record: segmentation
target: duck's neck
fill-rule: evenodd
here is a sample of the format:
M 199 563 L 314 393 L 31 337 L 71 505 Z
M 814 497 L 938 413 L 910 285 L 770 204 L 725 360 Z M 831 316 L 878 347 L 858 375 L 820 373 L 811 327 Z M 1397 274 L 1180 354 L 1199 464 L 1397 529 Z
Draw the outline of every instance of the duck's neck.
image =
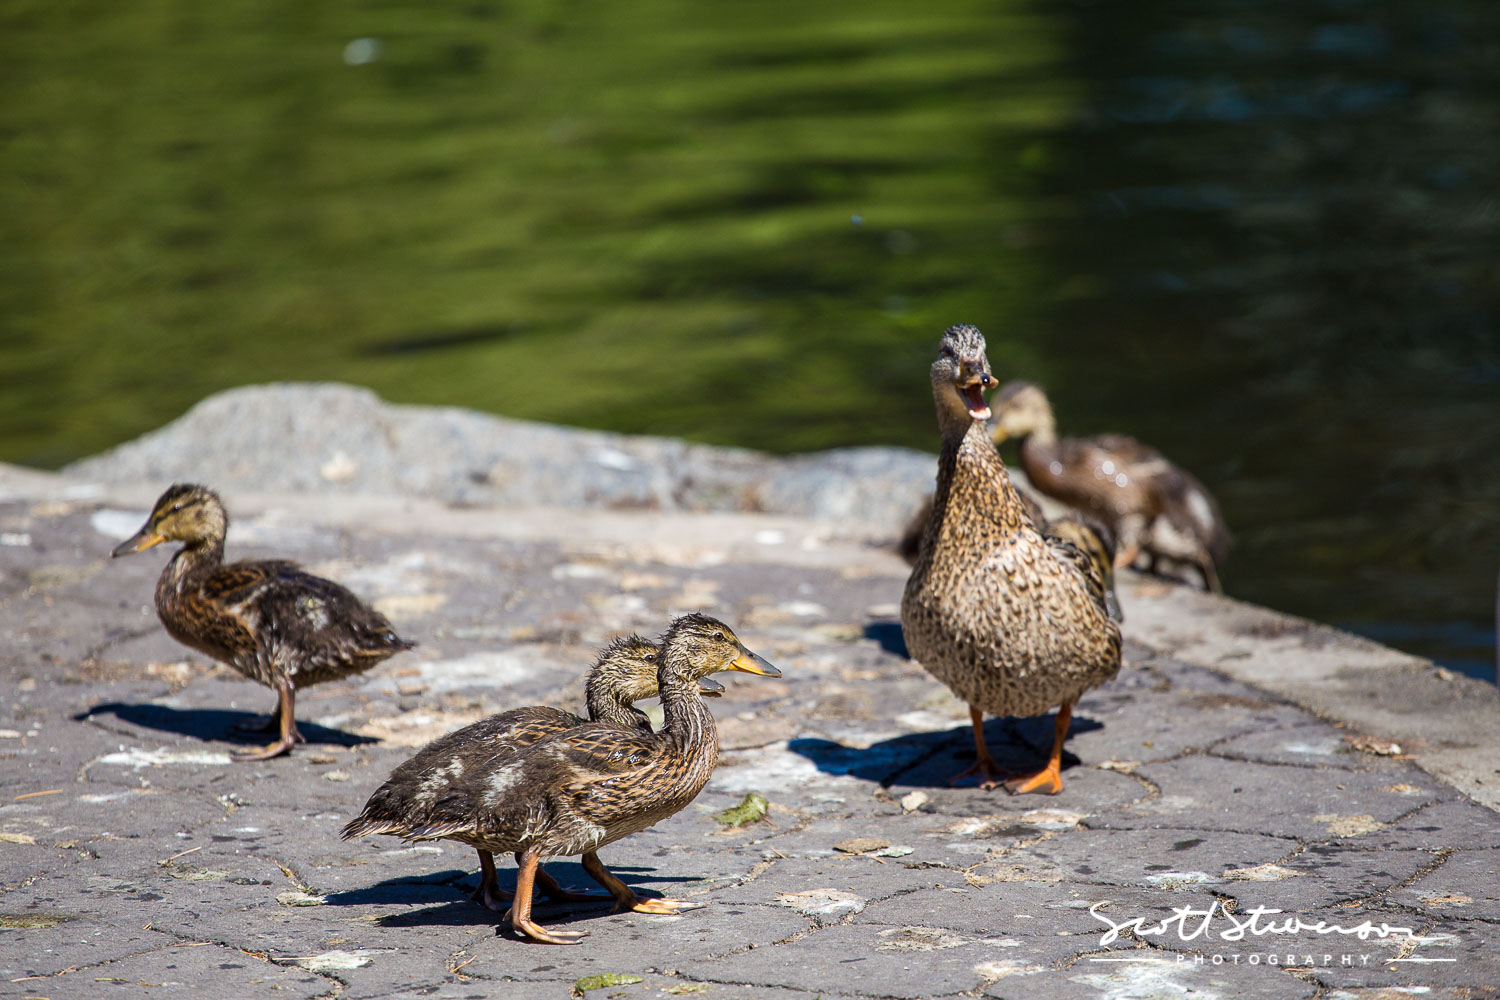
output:
M 180 594 L 190 582 L 218 568 L 223 564 L 224 544 L 223 536 L 216 536 L 186 545 L 177 552 L 164 569 L 159 581 L 157 590 L 159 599 L 168 594 Z
M 929 549 L 951 514 L 982 512 L 990 520 L 1000 522 L 1002 528 L 1018 529 L 1025 521 L 1024 509 L 984 422 L 971 419 L 963 434 L 944 434 L 932 514 L 929 519 L 924 547 Z
M 609 722 L 629 728 L 649 728 L 649 721 L 646 714 L 633 705 L 628 692 L 602 678 L 597 673 L 589 677 L 586 689 L 586 703 L 590 720 Z
M 1045 414 L 1039 416 L 1030 432 L 1022 438 L 1022 444 L 1049 451 L 1055 448 L 1057 441 L 1055 421 L 1049 409 Z
M 1044 398 L 1032 401 L 1022 421 L 1029 425 L 1023 433 L 1017 434 L 1020 455 L 1028 476 L 1032 475 L 1032 463 L 1040 463 L 1045 466 L 1054 456 L 1058 444 L 1055 420 L 1049 401 Z
M 1055 426 L 1049 415 L 1048 419 L 1018 440 L 1018 452 L 1021 466 L 1035 487 L 1050 495 L 1053 491 L 1052 484 L 1057 477 L 1051 466 L 1057 455 L 1057 440 Z
M 968 411 L 967 403 L 951 384 L 934 381 L 934 399 L 940 435 L 945 445 L 951 440 L 962 439 L 974 423 L 984 427 L 983 421 L 976 421 Z
M 709 753 L 711 760 L 716 760 L 718 751 L 718 736 L 714 717 L 702 699 L 687 656 L 680 651 L 671 650 L 665 652 L 658 674 L 659 687 L 664 719 L 661 732 L 679 747 L 701 747 Z

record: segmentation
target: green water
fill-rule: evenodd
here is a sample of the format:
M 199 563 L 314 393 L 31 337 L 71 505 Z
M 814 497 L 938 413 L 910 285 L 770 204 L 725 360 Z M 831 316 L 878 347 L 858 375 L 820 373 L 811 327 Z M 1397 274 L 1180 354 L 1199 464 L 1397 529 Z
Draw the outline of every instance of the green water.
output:
M 4 458 L 52 466 L 160 425 L 212 390 L 272 378 L 336 378 L 371 385 L 393 400 L 466 405 L 519 416 L 792 450 L 880 438 L 925 445 L 932 435 L 919 376 L 934 335 L 956 315 L 1015 316 L 1040 276 L 1000 236 L 1030 210 L 1028 170 L 1070 105 L 1068 88 L 1011 87 L 1009 80 L 1042 79 L 1058 45 L 1050 26 L 1023 12 L 973 3 L 917 18 L 905 3 L 851 5 L 840 15 L 801 4 L 254 4 L 37 4 L 8 19 L 0 55 L 12 78 L 4 185 L 9 367 Z M 362 37 L 381 40 L 376 62 L 346 66 L 345 44 Z
M 1479 673 L 1488 643 L 1500 528 L 1497 212 L 1488 182 L 1497 147 L 1495 5 L 1469 0 L 1302 3 L 1219 2 L 858 4 L 182 2 L 9 2 L 0 14 L 0 459 L 53 467 L 157 427 L 219 388 L 274 379 L 336 379 L 370 385 L 391 401 L 465 405 L 516 416 L 793 452 L 855 442 L 934 446 L 925 368 L 942 327 L 971 320 L 988 332 L 995 371 L 1034 378 L 1052 389 L 1064 432 L 1135 432 L 1193 469 L 1220 495 L 1240 541 L 1223 578 L 1236 595 L 1365 630 Z

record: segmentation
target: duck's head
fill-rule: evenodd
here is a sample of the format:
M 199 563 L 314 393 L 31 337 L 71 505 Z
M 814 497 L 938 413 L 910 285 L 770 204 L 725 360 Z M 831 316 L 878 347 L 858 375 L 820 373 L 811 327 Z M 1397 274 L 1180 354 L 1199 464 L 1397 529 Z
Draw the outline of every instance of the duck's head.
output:
M 780 677 L 780 671 L 760 656 L 747 649 L 729 626 L 709 616 L 695 613 L 676 618 L 661 639 L 662 655 L 681 657 L 687 663 L 689 675 L 700 679 L 716 671 L 737 670 L 765 676 Z
M 614 639 L 600 651 L 587 683 L 587 697 L 591 707 L 598 697 L 615 698 L 627 704 L 649 698 L 657 697 L 659 693 L 658 678 L 660 648 L 656 643 L 634 634 Z M 699 677 L 699 694 L 717 698 L 724 690 L 722 685 L 707 677 Z
M 193 484 L 173 484 L 158 498 L 148 519 L 139 531 L 114 549 L 110 555 L 117 557 L 140 552 L 167 541 L 180 541 L 190 545 L 222 541 L 227 527 L 227 517 L 219 497 L 212 490 Z
M 1054 418 L 1050 404 L 1043 390 L 1033 383 L 1017 379 L 1002 386 L 994 398 L 994 440 L 998 443 L 1009 438 L 1024 438 L 1035 433 L 1042 432 L 1050 435 L 1054 429 Z
M 976 327 L 965 324 L 950 327 L 943 335 L 938 356 L 931 368 L 931 380 L 940 415 L 956 425 L 966 426 L 969 421 L 985 421 L 991 416 L 983 392 L 997 384 L 989 370 L 984 337 Z

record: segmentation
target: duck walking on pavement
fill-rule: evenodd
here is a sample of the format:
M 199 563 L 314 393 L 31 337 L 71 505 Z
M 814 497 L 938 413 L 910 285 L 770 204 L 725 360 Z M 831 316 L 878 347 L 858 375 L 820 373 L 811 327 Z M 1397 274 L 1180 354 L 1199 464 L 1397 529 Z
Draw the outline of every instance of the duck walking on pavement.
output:
M 1067 539 L 1043 534 L 1021 502 L 986 428 L 990 412 L 982 393 L 994 385 L 981 332 L 963 324 L 946 330 L 930 375 L 942 442 L 934 503 L 902 601 L 902 625 L 909 653 L 970 706 L 977 761 L 953 781 L 978 774 L 986 788 L 995 788 L 1006 775 L 988 752 L 982 726 L 984 713 L 1030 717 L 1058 707 L 1054 742 L 1045 767 L 1004 782 L 1010 792 L 1060 792 L 1061 753 L 1075 701 L 1085 692 L 1114 676 L 1121 664 L 1121 634 L 1106 605 L 1106 585 L 1097 560 Z
M 615 639 L 599 653 L 586 682 L 587 719 L 544 705 L 507 710 L 439 737 L 392 771 L 390 777 L 371 795 L 360 815 L 343 827 L 342 839 L 384 834 L 412 839 L 416 832 L 453 826 L 451 839 L 471 844 L 477 818 L 465 822 L 476 793 L 499 771 L 509 766 L 523 751 L 545 737 L 593 722 L 607 722 L 650 734 L 649 718 L 632 703 L 658 695 L 658 645 L 635 634 Z M 491 910 L 503 911 L 513 894 L 500 888 L 492 852 L 474 842 L 482 873 L 475 899 Z M 540 866 L 535 881 L 547 897 L 563 901 L 593 899 L 591 895 L 565 890 Z M 700 695 L 717 698 L 723 687 L 707 676 L 697 679 Z
M 547 944 L 578 944 L 579 932 L 548 932 L 531 918 L 532 895 L 540 862 L 547 857 L 582 855 L 583 868 L 615 897 L 618 908 L 672 915 L 699 904 L 669 899 L 643 899 L 605 868 L 597 853 L 600 848 L 649 827 L 686 807 L 706 784 L 718 759 L 718 736 L 714 718 L 700 697 L 699 679 L 718 671 L 735 668 L 777 677 L 780 671 L 747 649 L 726 623 L 695 613 L 675 620 L 662 638 L 657 679 L 665 718 L 658 733 L 612 722 L 589 722 L 553 733 L 524 748 L 478 780 L 464 781 L 441 814 L 402 834 L 412 840 L 444 838 L 458 840 L 490 853 L 516 853 L 519 869 L 509 921 L 517 934 Z
M 256 729 L 278 733 L 278 739 L 261 749 L 233 754 L 240 761 L 269 759 L 288 752 L 302 739 L 294 720 L 295 691 L 313 684 L 361 673 L 415 644 L 399 637 L 388 620 L 341 585 L 303 571 L 293 562 L 281 560 L 244 561 L 227 564 L 223 561 L 228 518 L 220 498 L 212 490 L 193 484 L 174 484 L 161 495 L 141 530 L 112 550 L 114 558 L 136 553 L 168 541 L 184 543 L 163 570 L 155 590 L 155 604 L 161 624 L 174 639 L 277 691 L 278 701 L 268 721 Z

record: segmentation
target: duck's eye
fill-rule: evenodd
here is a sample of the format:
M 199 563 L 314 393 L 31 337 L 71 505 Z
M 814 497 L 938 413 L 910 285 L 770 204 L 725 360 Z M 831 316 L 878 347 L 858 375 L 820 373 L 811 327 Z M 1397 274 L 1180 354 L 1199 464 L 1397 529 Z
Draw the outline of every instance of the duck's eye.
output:
M 169 509 L 169 513 L 176 513 L 182 511 L 184 508 L 185 504 L 181 502 L 176 503 Z
M 719 631 L 715 633 L 717 638 L 724 641 L 728 641 L 729 637 L 723 631 Z
M 657 657 L 655 653 L 646 653 L 643 658 L 645 662 L 650 663 L 655 662 Z

